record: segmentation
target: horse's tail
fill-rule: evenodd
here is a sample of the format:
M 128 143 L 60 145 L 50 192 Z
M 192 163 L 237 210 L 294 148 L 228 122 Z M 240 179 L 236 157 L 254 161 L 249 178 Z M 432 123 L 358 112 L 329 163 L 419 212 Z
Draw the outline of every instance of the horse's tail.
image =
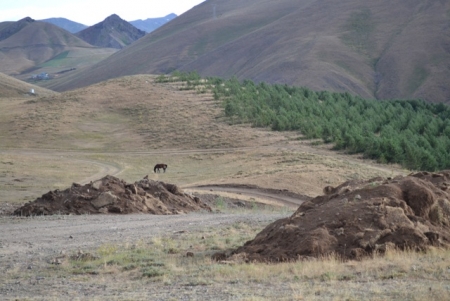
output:
M 155 165 L 154 169 L 154 173 L 156 173 L 157 165 Z

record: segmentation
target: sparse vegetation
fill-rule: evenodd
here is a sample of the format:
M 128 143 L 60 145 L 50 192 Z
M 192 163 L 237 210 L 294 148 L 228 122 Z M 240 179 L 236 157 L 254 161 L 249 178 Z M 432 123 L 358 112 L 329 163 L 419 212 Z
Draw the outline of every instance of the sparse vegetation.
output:
M 370 9 L 366 8 L 352 13 L 351 14 L 344 27 L 344 31 L 346 32 L 342 37 L 345 43 L 354 48 L 359 52 L 369 56 L 370 49 L 371 43 L 370 35 L 375 30 L 375 26 Z
M 67 279 L 73 282 L 82 283 L 86 281 L 75 277 L 97 277 L 94 279 L 121 279 L 121 285 L 133 286 L 136 291 L 156 285 L 161 289 L 166 286 L 175 287 L 205 287 L 212 291 L 233 288 L 231 295 L 240 300 L 264 300 L 276 296 L 281 300 L 294 300 L 298 299 L 319 300 L 330 298 L 350 300 L 373 299 L 374 296 L 389 296 L 389 300 L 425 300 L 432 296 L 434 300 L 447 300 L 448 288 L 445 284 L 450 280 L 447 269 L 450 264 L 448 251 L 436 249 L 426 253 L 390 251 L 384 255 L 357 262 L 343 262 L 331 256 L 317 260 L 273 264 L 234 262 L 218 262 L 211 260 L 211 255 L 217 252 L 226 252 L 231 248 L 242 244 L 256 235 L 264 225 L 256 223 L 236 223 L 226 227 L 211 229 L 207 231 L 191 233 L 182 233 L 118 245 L 103 245 L 91 253 L 78 252 L 68 257 L 61 266 L 48 266 L 41 271 L 44 275 L 47 268 L 58 279 Z M 253 290 L 254 285 L 272 288 L 269 290 Z M 21 271 L 10 272 L 10 277 L 20 277 Z

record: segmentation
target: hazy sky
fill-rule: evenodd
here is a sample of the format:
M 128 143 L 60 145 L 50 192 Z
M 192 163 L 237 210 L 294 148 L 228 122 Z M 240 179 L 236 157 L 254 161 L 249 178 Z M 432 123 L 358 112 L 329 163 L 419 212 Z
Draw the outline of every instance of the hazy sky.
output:
M 0 0 L 0 22 L 7 21 L 16 21 L 26 17 L 30 17 L 37 20 L 56 17 L 66 18 L 70 20 L 90 26 L 100 22 L 112 14 L 116 14 L 126 21 L 131 21 L 150 18 L 162 17 L 172 13 L 179 15 L 190 9 L 206 0 Z

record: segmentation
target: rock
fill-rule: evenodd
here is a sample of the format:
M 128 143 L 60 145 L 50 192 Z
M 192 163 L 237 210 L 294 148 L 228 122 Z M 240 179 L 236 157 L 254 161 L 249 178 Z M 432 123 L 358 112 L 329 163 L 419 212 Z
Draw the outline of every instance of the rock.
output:
M 100 180 L 98 180 L 92 183 L 92 188 L 97 189 L 95 190 L 99 190 L 102 185 L 102 181 Z
M 101 208 L 105 206 L 112 205 L 116 202 L 117 198 L 112 192 L 108 191 L 100 194 L 96 199 L 91 201 L 91 204 L 97 209 Z

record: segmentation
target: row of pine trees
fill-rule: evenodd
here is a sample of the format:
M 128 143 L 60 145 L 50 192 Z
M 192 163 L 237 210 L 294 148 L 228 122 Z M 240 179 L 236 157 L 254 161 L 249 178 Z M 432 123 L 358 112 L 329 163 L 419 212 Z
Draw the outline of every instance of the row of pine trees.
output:
M 316 92 L 306 88 L 285 85 L 260 83 L 256 84 L 250 80 L 239 81 L 235 77 L 227 80 L 216 78 L 202 79 L 197 73 L 175 73 L 170 77 L 161 76 L 158 80 L 183 80 L 188 88 L 203 87 L 200 91 L 204 91 L 205 87 L 214 94 L 215 100 L 222 100 L 226 116 L 234 123 L 249 123 L 256 127 L 269 127 L 277 131 L 298 131 L 307 139 L 321 139 L 326 143 L 332 143 L 335 150 L 344 150 L 350 153 L 361 153 L 366 157 L 384 163 L 398 163 L 408 169 L 434 171 L 450 168 L 450 107 L 446 105 L 429 103 L 419 100 L 369 100 L 346 93 L 339 93 L 324 91 Z

